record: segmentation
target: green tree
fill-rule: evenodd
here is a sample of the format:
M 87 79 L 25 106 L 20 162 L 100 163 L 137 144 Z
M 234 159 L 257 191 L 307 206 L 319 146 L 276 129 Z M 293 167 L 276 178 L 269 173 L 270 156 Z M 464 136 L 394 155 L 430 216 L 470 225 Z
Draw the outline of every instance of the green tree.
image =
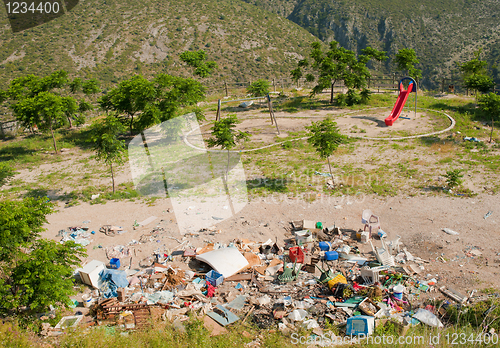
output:
M 130 133 L 133 134 L 134 117 L 146 110 L 147 106 L 155 101 L 157 93 L 153 82 L 149 81 L 141 75 L 136 75 L 127 80 L 120 82 L 118 86 L 109 91 L 108 93 L 101 97 L 99 102 L 101 107 L 106 111 L 113 110 L 120 114 L 125 114 L 125 118 L 121 120 L 128 123 Z
M 488 75 L 487 66 L 487 61 L 480 61 L 481 50 L 477 50 L 479 51 L 474 52 L 474 58 L 469 61 L 462 63 L 457 63 L 459 68 L 462 73 L 464 84 L 467 88 L 476 92 L 476 99 L 478 96 L 477 92 L 485 93 L 489 91 L 494 86 L 494 82 L 492 78 Z
M 362 50 L 362 54 L 357 56 L 354 52 L 340 46 L 337 41 L 330 42 L 329 50 L 325 52 L 322 51 L 321 43 L 316 42 L 311 45 L 312 49 L 310 56 L 312 60 L 311 65 L 307 59 L 298 62 L 298 67 L 291 72 L 292 78 L 296 81 L 304 75 L 303 69 L 310 67 L 318 76 L 316 86 L 313 87 L 311 95 L 316 95 L 329 87 L 331 91 L 330 96 L 330 103 L 334 103 L 333 88 L 337 82 L 343 81 L 348 90 L 352 90 L 351 94 L 357 89 L 362 89 L 366 87 L 368 79 L 372 76 L 366 64 L 373 59 L 379 61 L 385 60 L 387 57 L 383 51 L 379 51 L 370 47 Z M 316 80 L 314 73 L 310 72 L 306 74 L 306 80 L 312 82 Z
M 63 88 L 69 85 L 69 91 L 77 90 L 82 83 L 79 79 L 69 82 L 65 71 L 61 70 L 44 77 L 40 77 L 33 75 L 29 75 L 15 79 L 10 82 L 8 90 L 5 94 L 12 102 L 10 106 L 16 119 L 25 127 L 32 129 L 35 125 L 41 130 L 50 131 L 52 135 L 55 152 L 58 153 L 54 132 L 57 129 L 67 124 L 71 125 L 71 120 L 76 111 L 79 110 L 77 101 L 73 97 L 65 95 L 68 92 Z
M 270 90 L 270 86 L 271 86 L 269 81 L 265 79 L 259 79 L 257 80 L 252 82 L 247 88 L 247 92 L 253 96 L 256 97 L 260 97 L 264 96 L 268 94 Z
M 187 51 L 183 52 L 180 56 L 181 61 L 185 62 L 188 65 L 195 68 L 194 74 L 199 76 L 203 78 L 210 76 L 213 71 L 217 68 L 217 64 L 213 61 L 206 61 L 207 57 L 206 58 L 206 54 L 202 49 L 197 51 Z
M 51 92 L 43 91 L 32 97 L 26 97 L 12 105 L 12 109 L 17 119 L 26 127 L 30 127 L 36 125 L 41 131 L 50 131 L 52 136 L 54 149 L 56 154 L 58 153 L 57 144 L 55 137 L 54 131 L 64 125 L 66 121 L 66 115 L 71 112 L 70 108 L 75 104 L 72 103 L 73 99 L 69 97 L 64 98 Z
M 422 77 L 422 70 L 415 68 L 415 64 L 419 63 L 416 53 L 413 49 L 400 49 L 395 56 L 395 60 L 398 70 L 405 71 L 406 75 L 418 79 Z
M 332 183 L 335 184 L 330 162 L 329 158 L 337 149 L 340 145 L 347 142 L 347 138 L 339 132 L 336 122 L 334 122 L 328 118 L 324 120 L 316 122 L 312 122 L 311 126 L 306 127 L 311 135 L 308 139 L 308 142 L 313 145 L 316 150 L 323 159 L 327 158 L 330 173 L 332 178 Z
M 95 97 L 94 97 L 97 93 L 101 92 L 98 81 L 93 78 L 85 81 L 80 78 L 76 78 L 69 83 L 70 92 L 75 95 L 79 94 L 78 105 L 72 103 L 73 109 L 72 107 L 73 113 L 79 113 L 79 116 L 76 117 L 77 125 L 85 123 L 85 118 L 84 114 L 88 111 L 94 110 Z M 67 112 L 67 116 L 70 127 L 72 127 L 72 121 L 70 116 Z
M 490 93 L 479 98 L 479 106 L 484 113 L 488 114 L 491 118 L 491 129 L 489 142 L 491 143 L 492 141 L 494 126 L 494 121 L 500 119 L 500 96 L 490 91 Z
M 124 160 L 125 142 L 126 141 L 118 139 L 119 134 L 125 131 L 124 127 L 115 116 L 109 113 L 105 119 L 95 121 L 91 127 L 89 142 L 90 141 L 93 149 L 96 153 L 96 158 L 98 161 L 102 161 L 107 165 L 109 165 L 112 178 L 113 193 L 115 193 L 115 184 L 113 167 L 113 163 L 122 164 Z
M 66 306 L 69 302 L 69 295 L 73 294 L 73 267 L 79 265 L 81 257 L 86 256 L 83 247 L 72 242 L 61 244 L 40 238 L 40 233 L 44 230 L 43 225 L 47 223 L 46 216 L 53 212 L 53 204 L 37 198 L 27 198 L 21 201 L 0 201 L 0 240 L 2 247 L 0 251 L 0 310 L 7 314 L 13 311 L 20 313 L 23 306 L 33 311 L 40 311 L 51 305 L 60 303 Z
M 134 127 L 139 132 L 153 125 L 170 119 L 176 116 L 176 114 L 181 107 L 194 105 L 198 102 L 204 99 L 205 89 L 199 82 L 193 79 L 189 79 L 162 74 L 158 74 L 153 81 L 149 81 L 139 74 L 127 80 L 123 81 L 116 87 L 100 98 L 99 101 L 101 108 L 107 112 L 111 111 L 115 111 L 122 122 L 127 122 L 129 129 L 132 135 Z

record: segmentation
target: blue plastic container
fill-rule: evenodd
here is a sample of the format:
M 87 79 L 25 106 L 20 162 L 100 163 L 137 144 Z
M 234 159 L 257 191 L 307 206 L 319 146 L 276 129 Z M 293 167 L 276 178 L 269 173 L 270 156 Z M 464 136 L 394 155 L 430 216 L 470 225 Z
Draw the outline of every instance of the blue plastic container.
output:
M 118 258 L 112 258 L 110 261 L 110 268 L 113 269 L 118 269 L 120 266 L 120 259 Z
M 212 286 L 216 287 L 221 284 L 222 284 L 223 280 L 223 275 L 213 270 L 210 270 L 206 275 L 206 281 L 212 285 Z
M 335 251 L 329 251 L 325 252 L 325 259 L 328 261 L 337 260 L 338 258 L 338 253 Z
M 319 246 L 321 251 L 329 251 L 330 247 L 330 243 L 329 242 L 325 242 L 323 241 L 324 242 L 319 242 Z

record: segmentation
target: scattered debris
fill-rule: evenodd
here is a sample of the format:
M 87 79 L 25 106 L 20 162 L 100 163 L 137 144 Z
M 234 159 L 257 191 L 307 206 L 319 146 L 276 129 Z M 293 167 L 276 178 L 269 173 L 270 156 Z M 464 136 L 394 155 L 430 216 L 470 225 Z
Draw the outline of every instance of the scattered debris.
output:
M 459 233 L 450 229 L 446 228 L 441 229 L 446 233 L 450 235 L 459 235 Z
M 404 335 L 409 326 L 421 323 L 435 327 L 442 327 L 440 310 L 418 302 L 427 293 L 439 293 L 460 305 L 466 305 L 472 295 L 465 296 L 441 283 L 443 279 L 436 275 L 424 273 L 426 261 L 411 253 L 398 236 L 391 241 L 380 227 L 380 218 L 368 210 L 364 210 L 361 222 L 364 228 L 357 230 L 341 229 L 335 226 L 324 227 L 323 222 L 308 220 L 293 221 L 286 228 L 290 237 L 282 242 L 269 240 L 262 243 L 245 239 L 235 240 L 227 245 L 207 240 L 202 247 L 194 247 L 187 236 L 180 239 L 164 235 L 165 230 L 157 226 L 142 235 L 139 241 L 131 241 L 128 246 L 120 245 L 105 247 L 105 254 L 110 261 L 109 268 L 101 261 L 93 260 L 78 271 L 81 281 L 94 290 L 87 289 L 81 297 L 83 306 L 88 307 L 96 325 L 112 325 L 125 330 L 134 330 L 148 327 L 152 320 L 169 320 L 176 330 L 185 330 L 183 322 L 193 313 L 203 318 L 204 327 L 214 336 L 226 333 L 226 327 L 238 321 L 250 320 L 257 326 L 263 328 L 277 327 L 283 333 L 299 325 L 321 335 L 327 321 L 341 327 L 347 335 L 372 335 L 375 325 L 385 325 L 389 320 L 396 323 L 398 332 Z M 179 243 L 173 250 L 159 249 L 139 261 L 139 269 L 132 268 L 132 257 L 141 243 L 155 243 L 162 238 L 174 239 Z M 62 334 L 60 328 L 80 325 L 81 317 L 55 328 L 45 325 L 42 329 L 43 336 Z M 110 237 L 121 231 L 122 227 L 106 225 L 99 230 Z M 479 248 L 470 246 L 464 250 L 466 257 L 480 257 L 482 253 Z M 212 227 L 200 230 L 207 237 L 218 230 Z M 152 222 L 157 217 L 151 217 L 136 225 L 143 226 Z M 453 235 L 459 234 L 445 227 L 444 232 Z M 60 231 L 60 237 L 67 236 L 68 231 Z M 246 221 L 247 225 L 265 225 Z M 436 261 L 447 262 L 441 255 Z M 370 242 L 371 249 L 361 244 Z

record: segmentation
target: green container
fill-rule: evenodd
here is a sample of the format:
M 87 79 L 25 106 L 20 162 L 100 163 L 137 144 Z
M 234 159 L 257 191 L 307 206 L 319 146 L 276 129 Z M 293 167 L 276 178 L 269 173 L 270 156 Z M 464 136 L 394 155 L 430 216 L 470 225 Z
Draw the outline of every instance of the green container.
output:
M 322 222 L 317 222 L 316 224 L 316 228 L 319 229 L 323 229 L 323 225 Z

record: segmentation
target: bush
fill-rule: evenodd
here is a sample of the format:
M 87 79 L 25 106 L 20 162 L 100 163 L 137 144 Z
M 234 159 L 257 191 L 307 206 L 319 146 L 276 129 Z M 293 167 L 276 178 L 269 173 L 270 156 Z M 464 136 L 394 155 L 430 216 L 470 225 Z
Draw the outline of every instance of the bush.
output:
M 251 85 L 247 88 L 247 92 L 251 94 L 251 95 L 255 97 L 259 97 L 264 96 L 268 94 L 270 90 L 270 83 L 268 80 L 264 79 L 259 79 L 250 84 Z
M 335 99 L 335 104 L 338 106 L 342 107 L 347 106 L 347 96 L 345 94 L 341 93 L 339 93 Z
M 8 180 L 16 174 L 16 173 L 12 167 L 5 163 L 0 163 L 0 187 L 7 183 Z
M 363 104 L 368 104 L 369 101 L 371 97 L 371 91 L 367 89 L 363 89 L 360 94 L 360 103 Z
M 463 177 L 462 170 L 458 169 L 454 169 L 454 170 L 448 170 L 445 176 L 447 180 L 446 181 L 449 189 L 459 186 L 463 183 L 461 178 Z
M 346 95 L 346 102 L 348 106 L 350 106 L 355 105 L 360 103 L 360 96 L 355 90 L 349 89 Z

